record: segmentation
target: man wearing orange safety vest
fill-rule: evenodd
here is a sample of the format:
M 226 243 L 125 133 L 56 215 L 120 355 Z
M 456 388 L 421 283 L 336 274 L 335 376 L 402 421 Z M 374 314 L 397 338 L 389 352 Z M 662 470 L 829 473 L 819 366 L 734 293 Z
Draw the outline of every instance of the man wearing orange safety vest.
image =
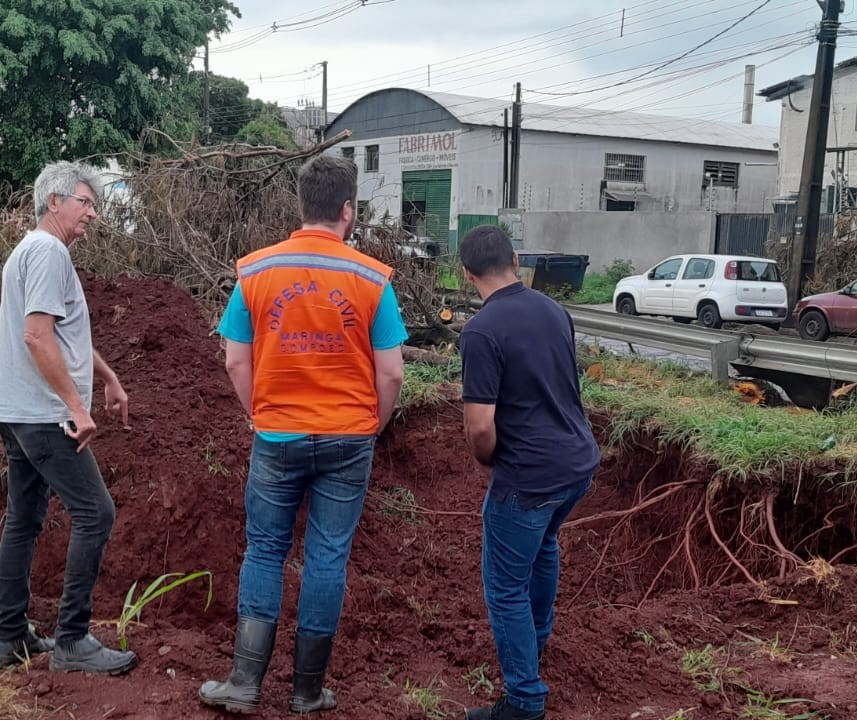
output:
M 237 264 L 238 282 L 218 329 L 226 341 L 226 367 L 238 397 L 254 423 L 255 435 L 245 496 L 247 545 L 240 573 L 237 627 L 232 672 L 225 682 L 208 681 L 198 691 L 202 702 L 235 712 L 252 712 L 258 706 L 262 681 L 272 655 L 282 601 L 284 564 L 293 542 L 296 515 L 305 495 L 309 495 L 301 589 L 297 613 L 291 710 L 300 714 L 335 708 L 335 695 L 323 683 L 344 600 L 347 561 L 367 490 L 375 440 L 390 418 L 404 379 L 401 345 L 407 337 L 390 280 L 392 269 L 346 245 L 356 219 L 357 169 L 352 160 L 324 155 L 305 164 L 299 173 L 298 190 L 303 226 L 285 241 L 243 257 Z

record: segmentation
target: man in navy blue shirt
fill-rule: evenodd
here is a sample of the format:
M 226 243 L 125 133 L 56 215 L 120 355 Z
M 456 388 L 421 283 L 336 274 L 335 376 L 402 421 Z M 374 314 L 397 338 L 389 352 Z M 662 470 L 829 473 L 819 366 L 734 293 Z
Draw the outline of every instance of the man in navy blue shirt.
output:
M 558 303 L 522 285 L 517 279 L 517 259 L 508 236 L 496 226 L 481 226 L 469 231 L 460 244 L 460 256 L 467 276 L 485 302 L 481 311 L 468 322 L 462 333 L 464 423 L 467 441 L 477 462 L 491 470 L 491 481 L 483 506 L 483 537 L 482 570 L 485 600 L 504 678 L 505 694 L 493 707 L 467 709 L 466 720 L 542 720 L 548 688 L 539 677 L 539 659 L 552 630 L 559 573 L 559 550 L 556 536 L 563 521 L 589 488 L 601 456 L 583 409 L 578 382 L 572 319 Z

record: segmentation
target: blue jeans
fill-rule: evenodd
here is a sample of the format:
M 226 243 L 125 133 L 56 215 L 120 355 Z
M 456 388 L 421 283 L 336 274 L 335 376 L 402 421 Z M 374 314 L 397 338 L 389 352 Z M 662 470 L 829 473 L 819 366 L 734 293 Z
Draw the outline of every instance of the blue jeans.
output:
M 296 517 L 305 495 L 309 495 L 301 588 L 297 614 L 298 633 L 312 635 L 334 635 L 339 623 L 346 586 L 346 566 L 367 491 L 376 436 L 341 435 L 337 436 L 311 436 L 288 442 L 271 442 L 255 437 L 245 498 L 247 547 L 240 573 L 238 615 L 277 623 L 281 614 L 284 565 L 293 543 Z
M 483 507 L 483 537 L 482 570 L 485 601 L 503 675 L 506 694 L 511 704 L 526 711 L 543 711 L 548 689 L 539 676 L 539 653 L 546 643 L 552 631 L 559 575 L 559 553 L 557 534 L 563 521 L 588 490 L 590 482 L 585 482 L 542 498 L 535 507 L 524 509 L 519 503 L 517 493 L 500 502 L 487 495 Z
M 0 429 L 8 460 L 8 481 L 6 518 L 0 543 L 0 640 L 11 640 L 23 636 L 27 626 L 26 614 L 30 596 L 30 574 L 36 539 L 42 530 L 51 490 L 56 493 L 71 517 L 72 528 L 68 547 L 63 590 L 55 636 L 58 643 L 78 640 L 88 632 L 92 609 L 92 593 L 99 571 L 104 550 L 110 535 L 115 517 L 115 508 L 92 453 L 88 448 L 78 454 L 78 442 L 67 436 L 57 423 L 40 424 L 0 423 Z

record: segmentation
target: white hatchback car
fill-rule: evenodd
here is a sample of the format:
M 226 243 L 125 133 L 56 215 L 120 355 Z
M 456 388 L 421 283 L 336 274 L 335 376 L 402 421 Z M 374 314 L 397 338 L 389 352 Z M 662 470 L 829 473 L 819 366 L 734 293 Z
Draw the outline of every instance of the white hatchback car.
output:
M 719 328 L 723 321 L 760 323 L 778 329 L 787 314 L 787 293 L 775 261 L 767 259 L 743 256 L 687 254 L 667 258 L 643 274 L 627 277 L 619 281 L 614 292 L 613 305 L 617 313 L 668 316 L 676 321 L 688 323 L 696 318 L 704 327 Z

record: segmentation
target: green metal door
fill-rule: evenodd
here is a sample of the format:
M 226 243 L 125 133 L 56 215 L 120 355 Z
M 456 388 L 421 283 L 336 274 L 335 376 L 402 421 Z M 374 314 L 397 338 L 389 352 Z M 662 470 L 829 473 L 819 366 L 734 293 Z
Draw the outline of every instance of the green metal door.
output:
M 416 171 L 407 171 L 402 173 L 403 192 L 402 193 L 403 215 L 410 212 L 415 204 L 425 208 L 425 230 L 427 235 L 445 246 L 449 240 L 451 186 L 451 170 Z
M 497 215 L 458 214 L 458 237 L 463 238 L 465 234 L 472 229 L 481 225 L 499 225 L 499 219 Z

